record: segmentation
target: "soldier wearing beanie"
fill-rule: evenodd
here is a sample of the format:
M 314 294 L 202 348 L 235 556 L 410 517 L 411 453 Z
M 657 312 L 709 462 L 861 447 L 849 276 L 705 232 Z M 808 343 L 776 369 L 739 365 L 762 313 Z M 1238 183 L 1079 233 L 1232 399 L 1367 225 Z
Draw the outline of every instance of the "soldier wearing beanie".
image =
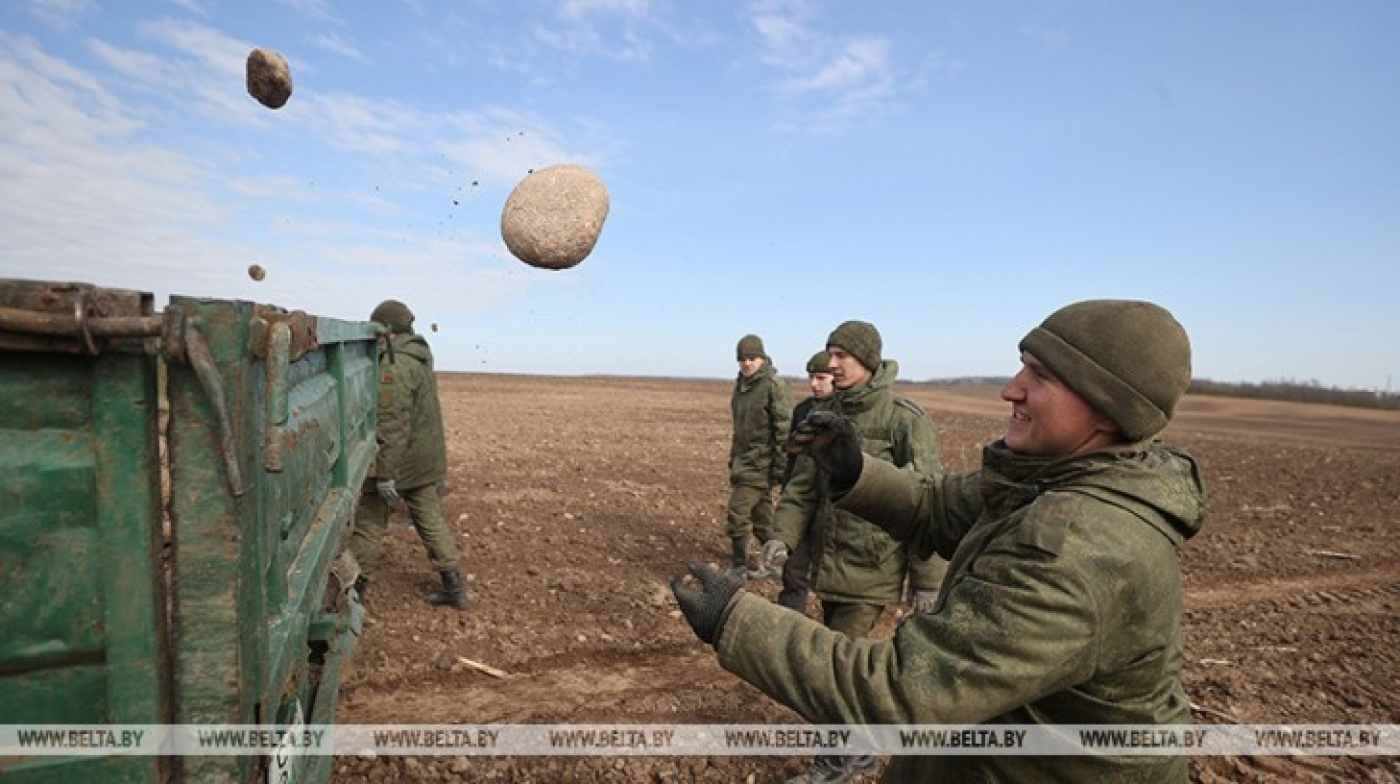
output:
M 767 359 L 766 351 L 761 337 L 753 334 L 748 334 L 741 338 L 738 343 L 736 349 L 736 360 L 741 361 L 748 359 Z
M 833 507 L 822 470 L 811 460 L 799 460 L 780 498 L 774 522 L 774 537 L 764 546 L 763 563 L 770 564 L 787 556 L 784 566 L 784 585 L 798 577 L 787 565 L 803 558 L 804 541 L 809 554 L 810 587 L 820 601 L 823 624 L 852 638 L 868 637 L 887 607 L 901 604 L 908 588 L 917 611 L 931 611 L 945 567 L 940 558 L 913 556 L 908 547 L 871 522 Z M 814 407 L 848 417 L 863 438 L 864 452 L 872 458 L 920 475 L 942 474 L 934 423 L 918 405 L 894 392 L 899 364 L 882 357 L 882 338 L 875 326 L 865 321 L 845 321 L 828 335 L 826 364 L 832 376 L 834 393 Z M 875 767 L 874 756 L 818 756 L 804 780 L 841 781 Z M 805 594 L 799 609 L 795 592 L 784 597 L 786 606 L 805 611 Z
M 794 407 L 790 430 L 796 428 L 816 406 L 819 402 L 828 398 L 834 393 L 833 378 L 830 367 L 830 354 L 824 350 L 811 355 L 805 367 L 808 379 L 809 396 Z M 787 462 L 781 487 L 786 487 L 792 475 L 797 459 L 797 455 L 787 455 Z
M 390 333 L 381 338 L 379 357 L 378 452 L 363 489 L 349 546 L 362 571 L 355 585 L 363 602 L 378 562 L 392 507 L 405 506 L 425 547 L 432 568 L 439 573 L 443 588 L 428 595 L 429 604 L 464 609 L 468 606 L 468 596 L 460 575 L 458 548 L 442 517 L 438 485 L 446 479 L 446 444 L 431 350 L 424 338 L 413 333 L 414 314 L 399 300 L 385 300 L 372 311 L 371 320 L 387 327 Z
M 813 527 L 809 526 L 807 532 L 792 550 L 781 566 L 781 575 L 783 587 L 778 596 L 779 604 L 802 613 L 806 612 L 811 586 L 811 552 Z M 823 350 L 812 355 L 806 364 L 810 396 L 794 406 L 790 429 L 796 429 L 819 403 L 827 399 L 834 393 L 833 378 L 830 368 L 830 354 Z M 798 456 L 789 454 L 781 487 L 786 488 L 794 472 Z M 772 556 L 760 565 L 761 570 L 773 570 L 773 560 Z
M 1034 356 L 1094 408 L 1112 420 L 1125 440 L 1134 441 L 1152 436 L 1164 429 L 1191 380 L 1190 347 L 1184 328 L 1164 309 L 1150 302 L 1101 300 L 1078 303 L 1055 312 L 1021 341 L 1020 350 Z M 1113 324 L 1113 331 L 1103 332 L 1103 324 Z
M 748 551 L 753 536 L 764 542 L 770 537 L 773 516 L 775 490 L 782 482 L 786 459 L 783 448 L 789 432 L 792 409 L 791 391 L 787 382 L 780 378 L 766 354 L 762 339 L 757 334 L 747 334 L 738 341 L 736 351 L 739 370 L 731 396 L 732 437 L 728 465 L 730 493 L 726 511 L 726 533 L 731 542 L 731 573 L 741 579 L 749 574 Z
M 828 350 L 835 348 L 848 354 L 858 361 L 861 366 L 872 373 L 881 366 L 882 339 L 877 329 L 868 322 L 852 320 L 841 324 L 829 335 L 827 343 Z
M 384 325 L 394 333 L 412 333 L 412 327 L 415 317 L 409 308 L 402 302 L 393 299 L 381 302 L 372 312 L 370 320 Z
M 1183 593 L 1176 549 L 1201 529 L 1206 489 L 1195 458 L 1160 439 L 1191 379 L 1191 350 L 1186 331 L 1165 308 L 1143 301 L 1091 300 L 1062 307 L 1029 331 L 1020 344 L 1022 367 L 1000 392 L 1010 408 L 1004 436 L 984 448 L 981 468 L 957 475 L 915 478 L 861 452 L 861 436 L 852 423 L 833 412 L 815 412 L 793 435 L 793 447 L 823 467 L 838 508 L 872 521 L 919 553 L 939 552 L 951 560 L 933 613 L 908 618 L 888 642 L 858 643 L 751 595 L 703 565 L 690 566 L 701 587 L 673 580 L 673 590 L 697 635 L 715 646 L 721 664 L 815 724 L 1187 725 L 1192 715 L 1181 681 Z M 883 772 L 882 781 L 1117 781 L 1185 783 L 1189 776 L 1185 756 L 929 756 L 894 757 Z

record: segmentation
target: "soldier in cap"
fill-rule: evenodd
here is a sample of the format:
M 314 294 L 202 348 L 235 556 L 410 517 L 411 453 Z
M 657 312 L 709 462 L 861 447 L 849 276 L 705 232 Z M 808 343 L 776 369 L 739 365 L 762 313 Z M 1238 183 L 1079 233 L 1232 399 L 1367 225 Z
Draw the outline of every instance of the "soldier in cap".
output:
M 378 454 L 364 486 L 349 546 L 362 570 L 356 586 L 363 601 L 378 561 L 392 506 L 404 505 L 424 545 L 432 568 L 439 573 L 443 588 L 428 595 L 429 604 L 465 610 L 468 605 L 468 595 L 460 573 L 458 548 L 442 517 L 439 486 L 446 479 L 446 444 L 431 351 L 425 339 L 413 331 L 414 314 L 398 300 L 387 300 L 376 306 L 370 318 L 388 329 L 381 339 L 379 355 Z
M 820 601 L 823 622 L 829 628 L 853 638 L 868 637 L 887 606 L 901 603 L 908 583 L 918 609 L 931 610 L 943 569 L 941 559 L 912 556 L 908 547 L 871 522 L 833 507 L 820 466 L 809 457 L 800 458 L 779 502 L 774 523 L 774 536 L 764 545 L 763 562 L 772 563 L 802 549 L 802 541 L 809 541 L 811 584 Z M 936 476 L 942 473 L 934 424 L 920 406 L 893 392 L 899 364 L 882 356 L 883 341 L 874 324 L 853 319 L 836 326 L 827 339 L 828 369 L 833 379 L 834 393 L 815 408 L 848 416 L 861 436 L 866 455 L 920 475 Z M 790 784 L 843 782 L 876 766 L 875 756 L 818 756 L 807 773 L 790 780 Z
M 769 538 L 773 517 L 775 490 L 781 485 L 786 464 L 785 443 L 790 431 L 793 398 L 788 383 L 779 377 L 758 335 L 748 334 L 738 341 L 736 352 L 739 369 L 731 396 L 732 437 L 728 463 L 730 493 L 726 515 L 726 532 L 731 541 L 731 573 L 741 578 L 748 575 L 748 548 L 754 535 L 763 543 Z
M 1003 437 L 985 447 L 980 470 L 921 479 L 862 453 L 857 429 L 837 413 L 815 412 L 794 435 L 791 446 L 821 464 L 839 506 L 874 522 L 921 553 L 939 552 L 951 560 L 933 613 L 908 617 L 888 642 L 854 641 L 742 590 L 744 585 L 700 564 L 689 565 L 699 587 L 678 578 L 671 583 L 685 616 L 701 639 L 715 646 L 720 664 L 814 723 L 889 725 L 1183 725 L 1191 723 L 1190 705 L 1181 683 L 1183 591 L 1176 550 L 1203 525 L 1206 492 L 1197 461 L 1159 439 L 1192 377 L 1187 332 L 1165 308 L 1144 301 L 1090 300 L 1062 307 L 1029 332 L 1020 343 L 1022 367 L 1000 392 L 1011 408 Z M 1116 781 L 1185 783 L 1189 777 L 1184 755 L 1002 755 L 895 756 L 883 772 L 883 781 Z

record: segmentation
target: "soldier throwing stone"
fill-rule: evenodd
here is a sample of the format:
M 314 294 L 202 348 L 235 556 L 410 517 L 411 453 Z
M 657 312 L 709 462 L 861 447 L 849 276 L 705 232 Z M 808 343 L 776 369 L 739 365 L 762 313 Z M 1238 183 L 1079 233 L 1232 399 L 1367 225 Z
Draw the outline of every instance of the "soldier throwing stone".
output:
M 362 602 L 378 561 L 392 505 L 405 504 L 432 566 L 440 575 L 443 588 L 428 595 L 429 604 L 466 610 L 469 600 L 459 569 L 459 553 L 453 536 L 443 521 L 438 485 L 446 479 L 446 444 L 431 351 L 425 339 L 413 332 L 414 315 L 405 304 L 388 299 L 375 308 L 370 319 L 387 327 L 389 333 L 381 338 L 379 355 L 378 450 L 375 464 L 365 482 L 349 547 L 362 569 L 356 583 Z

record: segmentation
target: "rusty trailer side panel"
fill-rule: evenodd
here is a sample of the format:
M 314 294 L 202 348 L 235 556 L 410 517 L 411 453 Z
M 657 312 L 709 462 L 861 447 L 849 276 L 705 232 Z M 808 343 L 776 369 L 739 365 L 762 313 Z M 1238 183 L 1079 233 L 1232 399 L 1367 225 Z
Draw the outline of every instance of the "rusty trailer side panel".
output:
M 0 724 L 314 725 L 332 723 L 342 670 L 353 654 L 363 613 L 350 588 L 356 573 L 343 556 L 358 492 L 374 454 L 377 333 L 369 323 L 336 321 L 249 302 L 175 297 L 163 313 L 152 312 L 150 295 L 71 284 L 0 280 L 0 698 Z M 292 781 L 324 781 L 331 757 L 0 757 L 0 778 L 9 781 L 260 781 L 286 773 Z

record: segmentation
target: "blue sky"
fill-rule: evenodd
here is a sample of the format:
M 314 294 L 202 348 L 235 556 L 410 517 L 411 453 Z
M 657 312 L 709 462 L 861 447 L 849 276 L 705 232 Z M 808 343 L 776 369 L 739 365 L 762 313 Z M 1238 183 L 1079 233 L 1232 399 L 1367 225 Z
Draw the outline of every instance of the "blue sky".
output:
M 1314 380 L 1328 387 L 1400 387 L 1400 4 L 1387 0 L 964 2 L 664 2 L 660 0 L 384 0 L 334 3 L 329 0 L 14 0 L 0 4 L 0 276 L 80 281 L 171 294 L 247 299 L 357 321 L 387 296 L 410 303 L 444 370 L 732 378 L 737 339 L 758 332 L 779 370 L 794 376 L 842 320 L 873 321 L 907 380 L 1014 373 L 1018 338 L 1058 306 L 1083 298 L 1144 298 L 1168 306 L 1193 336 L 1196 376 L 1222 381 Z M 534 270 L 510 256 L 498 232 L 502 204 L 528 170 L 565 162 L 591 167 L 608 185 L 612 208 L 593 254 L 569 271 Z M 284 109 L 266 110 L 245 93 L 244 60 L 253 47 L 274 48 L 290 61 L 296 89 Z M 268 270 L 261 283 L 246 274 L 255 262 Z

